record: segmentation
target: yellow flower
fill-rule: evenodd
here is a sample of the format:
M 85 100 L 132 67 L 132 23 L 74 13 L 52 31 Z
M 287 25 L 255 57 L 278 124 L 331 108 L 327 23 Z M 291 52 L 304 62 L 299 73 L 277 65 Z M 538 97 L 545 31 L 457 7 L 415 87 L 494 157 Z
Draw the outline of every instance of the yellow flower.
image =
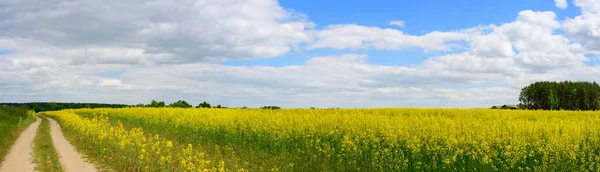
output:
M 166 144 L 167 149 L 168 148 L 172 148 L 173 146 L 172 141 L 167 141 Z

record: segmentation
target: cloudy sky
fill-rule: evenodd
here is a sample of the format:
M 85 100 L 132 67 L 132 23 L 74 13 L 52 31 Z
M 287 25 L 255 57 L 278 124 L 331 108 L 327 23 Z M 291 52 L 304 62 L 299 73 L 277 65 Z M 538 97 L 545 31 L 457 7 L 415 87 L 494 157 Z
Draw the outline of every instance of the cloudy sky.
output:
M 530 83 L 541 80 L 577 80 L 594 81 L 600 78 L 600 0 L 495 0 L 491 1 L 403 0 L 338 1 L 306 0 L 127 0 L 0 0 L 0 102 L 22 102 L 41 101 L 123 103 L 129 104 L 148 103 L 153 99 L 171 102 L 182 99 L 196 105 L 203 101 L 232 107 L 274 105 L 285 107 L 487 107 L 497 104 L 518 103 L 519 89 Z

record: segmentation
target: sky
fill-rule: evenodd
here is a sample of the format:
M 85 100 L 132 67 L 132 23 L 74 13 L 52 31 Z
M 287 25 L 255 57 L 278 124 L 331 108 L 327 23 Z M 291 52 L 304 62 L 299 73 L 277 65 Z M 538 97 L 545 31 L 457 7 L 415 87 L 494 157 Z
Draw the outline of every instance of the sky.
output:
M 0 5 L 0 102 L 84 102 L 132 104 L 147 103 L 154 99 L 168 103 L 183 100 L 195 105 L 205 101 L 230 107 L 256 107 L 271 105 L 287 108 L 328 107 L 489 107 L 496 105 L 518 103 L 520 88 L 537 81 L 597 81 L 600 77 L 600 0 L 400 0 L 342 1 L 298 0 L 134 0 L 130 1 L 112 0 L 1 0 Z

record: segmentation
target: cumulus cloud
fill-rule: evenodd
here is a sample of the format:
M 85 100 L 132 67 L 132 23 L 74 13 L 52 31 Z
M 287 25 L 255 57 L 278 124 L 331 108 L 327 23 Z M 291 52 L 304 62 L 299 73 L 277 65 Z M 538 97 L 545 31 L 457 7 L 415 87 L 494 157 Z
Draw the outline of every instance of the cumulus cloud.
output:
M 511 64 L 517 65 L 523 69 L 535 72 L 542 72 L 557 68 L 572 67 L 581 66 L 586 59 L 582 51 L 579 43 L 573 42 L 563 35 L 553 32 L 560 27 L 560 22 L 555 19 L 556 15 L 552 12 L 539 12 L 527 10 L 519 13 L 517 19 L 513 22 L 503 24 L 499 26 L 493 26 L 491 32 L 487 34 L 479 36 L 475 36 L 470 43 L 470 47 L 469 54 L 484 58 L 509 58 L 504 61 L 511 61 Z M 492 63 L 488 66 L 495 66 Z
M 563 22 L 563 26 L 565 33 L 569 39 L 583 43 L 587 49 L 596 53 L 600 52 L 600 2 L 593 0 L 575 0 L 574 2 L 577 7 L 580 7 L 581 11 L 581 15 L 577 16 L 573 18 L 568 18 Z
M 598 1 L 592 0 L 574 0 L 575 7 L 576 6 L 581 8 L 581 11 L 586 12 L 596 13 L 600 11 L 600 4 Z
M 554 0 L 555 2 L 555 6 L 561 9 L 565 9 L 569 7 L 568 6 L 567 0 Z
M 421 35 L 412 35 L 396 29 L 350 24 L 327 25 L 318 29 L 305 15 L 282 7 L 274 0 L 239 1 L 193 0 L 169 1 L 104 1 L 30 0 L 18 1 L 8 0 L 0 2 L 0 48 L 11 52 L 0 56 L 0 101 L 75 101 L 137 104 L 152 99 L 170 101 L 183 99 L 195 104 L 203 101 L 230 106 L 250 106 L 279 105 L 285 107 L 384 107 L 478 107 L 515 102 L 520 88 L 525 85 L 538 80 L 593 80 L 600 77 L 600 66 L 586 66 L 587 56 L 600 53 L 599 4 L 596 0 L 575 0 L 574 5 L 582 11 L 580 15 L 558 21 L 555 13 L 527 10 L 517 13 L 513 21 L 496 25 L 485 25 L 451 31 L 434 31 Z M 384 50 L 402 51 L 410 49 L 437 52 L 419 64 L 404 66 L 372 64 L 363 50 L 370 52 Z M 280 66 L 237 66 L 220 64 L 214 62 L 280 57 L 294 51 L 309 53 L 298 53 L 306 58 L 305 63 Z M 319 49 L 338 50 L 348 54 L 323 54 Z M 401 23 L 392 20 L 392 25 Z
M 177 63 L 195 61 L 225 61 L 233 59 L 246 59 L 275 57 L 287 53 L 300 43 L 310 41 L 310 36 L 307 30 L 313 27 L 312 23 L 305 20 L 303 15 L 282 8 L 277 1 L 269 0 L 246 1 L 222 0 L 211 0 L 195 1 L 191 0 L 173 1 L 168 0 L 148 1 L 125 1 L 115 0 L 103 1 L 26 0 L 22 1 L 3 1 L 0 20 L 0 38 L 11 40 L 23 37 L 64 50 L 83 51 L 84 55 L 73 57 L 80 61 L 92 59 L 101 61 L 120 62 L 118 58 L 130 63 L 131 59 Z M 87 58 L 85 53 L 102 56 L 98 58 Z
M 511 42 L 503 35 L 496 33 L 485 35 L 476 38 L 472 41 L 470 49 L 471 53 L 485 57 L 511 57 L 515 55 L 515 53 L 513 50 L 513 46 Z

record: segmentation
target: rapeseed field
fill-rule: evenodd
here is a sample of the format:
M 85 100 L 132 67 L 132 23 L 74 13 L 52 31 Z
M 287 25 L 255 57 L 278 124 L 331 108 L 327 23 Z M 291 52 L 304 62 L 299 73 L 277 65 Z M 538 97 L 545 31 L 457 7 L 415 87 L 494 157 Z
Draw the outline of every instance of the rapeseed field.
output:
M 68 110 L 44 113 L 60 122 L 67 138 L 80 150 L 108 168 L 127 171 L 368 171 L 584 171 L 600 171 L 600 113 L 593 111 L 540 111 L 518 110 L 464 109 L 298 109 L 273 110 L 251 109 L 126 108 L 122 109 L 90 109 Z

